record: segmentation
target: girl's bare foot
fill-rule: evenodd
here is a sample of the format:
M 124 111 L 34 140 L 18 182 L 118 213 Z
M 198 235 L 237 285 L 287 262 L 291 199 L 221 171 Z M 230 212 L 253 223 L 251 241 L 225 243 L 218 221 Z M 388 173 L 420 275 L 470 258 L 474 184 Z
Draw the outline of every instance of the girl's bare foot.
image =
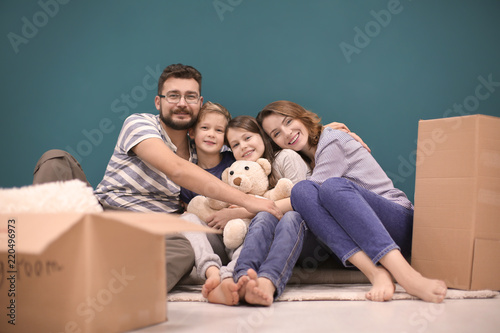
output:
M 241 301 L 245 299 L 246 287 L 247 282 L 249 281 L 249 277 L 247 276 L 244 276 L 240 277 L 236 285 L 237 285 L 238 294 L 239 296 L 239 300 Z
M 204 298 L 208 298 L 208 294 L 213 290 L 221 283 L 220 278 L 220 271 L 218 267 L 214 266 L 210 266 L 207 270 L 205 274 L 207 278 L 203 286 L 202 287 L 202 295 Z
M 395 290 L 395 286 L 393 282 L 392 277 L 388 271 L 382 267 L 376 267 L 372 276 L 369 276 L 369 279 L 372 284 L 371 290 L 365 295 L 368 300 L 382 302 L 391 300 Z
M 238 304 L 239 300 L 238 289 L 237 285 L 232 278 L 226 278 L 216 287 L 209 292 L 207 298 L 210 303 L 222 304 L 227 305 L 234 305 Z
M 252 269 L 248 269 L 248 276 L 249 280 L 246 285 L 245 297 L 245 301 L 250 304 L 269 306 L 273 303 L 273 296 L 276 289 L 273 284 L 269 279 L 261 277 L 262 278 L 257 277 L 257 273 Z

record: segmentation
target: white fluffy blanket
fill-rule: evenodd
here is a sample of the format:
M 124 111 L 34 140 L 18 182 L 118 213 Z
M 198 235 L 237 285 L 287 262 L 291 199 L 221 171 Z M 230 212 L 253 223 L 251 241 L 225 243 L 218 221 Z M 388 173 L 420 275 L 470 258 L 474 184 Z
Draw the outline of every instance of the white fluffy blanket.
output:
M 100 212 L 103 210 L 93 193 L 93 190 L 80 180 L 70 180 L 72 181 L 55 182 L 28 186 L 17 188 L 0 189 L 0 213 L 39 213 L 82 212 Z

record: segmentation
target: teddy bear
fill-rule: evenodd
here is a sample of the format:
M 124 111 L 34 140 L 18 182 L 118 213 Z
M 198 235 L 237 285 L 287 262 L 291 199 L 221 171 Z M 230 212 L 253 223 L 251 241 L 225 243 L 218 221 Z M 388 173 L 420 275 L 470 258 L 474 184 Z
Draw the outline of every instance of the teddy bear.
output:
M 247 161 L 243 160 L 237 161 L 223 171 L 221 179 L 231 186 L 240 190 L 245 193 L 263 197 L 274 201 L 290 197 L 291 191 L 293 184 L 291 180 L 285 178 L 281 178 L 273 189 L 268 189 L 269 185 L 269 181 L 268 177 L 271 172 L 271 163 L 266 159 L 260 158 L 256 161 Z M 227 222 L 224 228 L 223 235 L 224 245 L 229 249 L 236 249 L 242 244 L 247 233 L 251 219 L 233 219 Z M 229 204 L 218 200 L 199 195 L 193 198 L 187 206 L 187 211 L 196 215 L 205 222 L 209 216 L 220 209 L 228 207 Z

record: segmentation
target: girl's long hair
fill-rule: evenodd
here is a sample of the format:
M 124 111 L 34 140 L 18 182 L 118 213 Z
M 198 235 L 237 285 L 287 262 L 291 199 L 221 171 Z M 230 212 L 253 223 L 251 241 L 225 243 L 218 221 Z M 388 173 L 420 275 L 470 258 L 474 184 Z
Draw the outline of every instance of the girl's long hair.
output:
M 247 115 L 242 115 L 234 118 L 229 122 L 226 128 L 226 145 L 229 146 L 227 139 L 227 133 L 230 128 L 237 129 L 242 129 L 249 132 L 254 133 L 261 136 L 264 143 L 264 153 L 262 157 L 268 159 L 272 167 L 275 159 L 275 152 L 271 144 L 272 142 L 266 134 L 255 118 Z M 269 187 L 270 189 L 275 187 L 278 180 L 273 167 L 272 170 L 273 170 L 269 176 Z

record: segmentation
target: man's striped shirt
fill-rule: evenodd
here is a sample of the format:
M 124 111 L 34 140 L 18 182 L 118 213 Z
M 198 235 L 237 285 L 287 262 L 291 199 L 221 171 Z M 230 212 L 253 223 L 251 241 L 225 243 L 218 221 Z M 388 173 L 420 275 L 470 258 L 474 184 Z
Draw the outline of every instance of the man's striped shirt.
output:
M 171 141 L 166 132 L 161 125 L 159 116 L 147 113 L 130 115 L 124 122 L 112 156 L 109 162 L 103 179 L 99 184 L 94 192 L 101 203 L 116 207 L 125 208 L 129 210 L 147 212 L 159 212 L 176 213 L 183 212 L 179 197 L 181 187 L 176 184 L 163 173 L 141 159 L 133 153 L 132 148 L 144 140 L 151 138 L 159 138 L 175 153 L 178 149 Z M 188 138 L 190 145 L 190 162 L 197 163 L 197 157 L 193 142 Z

